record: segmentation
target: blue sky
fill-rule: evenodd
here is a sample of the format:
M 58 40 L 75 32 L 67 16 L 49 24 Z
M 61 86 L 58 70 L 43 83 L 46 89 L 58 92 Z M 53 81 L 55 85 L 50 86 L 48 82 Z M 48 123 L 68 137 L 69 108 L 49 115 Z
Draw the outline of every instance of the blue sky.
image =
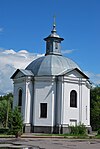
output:
M 12 49 L 16 52 L 21 50 L 25 50 L 31 53 L 36 53 L 41 54 L 45 53 L 45 41 L 42 40 L 49 35 L 51 31 L 53 22 L 53 16 L 56 15 L 56 22 L 57 32 L 60 36 L 64 38 L 64 40 L 62 43 L 62 51 L 65 51 L 63 55 L 70 58 L 79 64 L 83 71 L 87 72 L 91 77 L 94 73 L 98 80 L 99 83 L 100 79 L 100 59 L 99 61 L 100 53 L 100 0 L 0 0 L 0 50 L 3 51 L 7 50 Z M 70 50 L 70 52 L 66 52 L 66 50 Z

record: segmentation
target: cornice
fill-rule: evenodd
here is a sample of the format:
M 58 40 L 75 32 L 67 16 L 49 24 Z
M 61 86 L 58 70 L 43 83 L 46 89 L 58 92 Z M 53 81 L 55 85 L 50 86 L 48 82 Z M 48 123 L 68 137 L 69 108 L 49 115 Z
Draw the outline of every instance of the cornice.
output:
M 33 77 L 24 77 L 26 76 L 18 78 L 17 79 L 13 79 L 14 84 L 17 83 L 23 83 L 33 81 Z
M 44 81 L 49 82 L 47 81 L 51 82 L 55 82 L 57 78 L 54 76 L 36 76 L 38 77 L 34 77 L 34 81 L 40 81 L 40 82 Z
M 69 83 L 80 84 L 85 84 L 85 86 L 87 81 L 88 83 L 88 80 L 84 78 L 73 77 L 63 76 L 59 76 L 58 79 L 58 81 L 63 82 Z

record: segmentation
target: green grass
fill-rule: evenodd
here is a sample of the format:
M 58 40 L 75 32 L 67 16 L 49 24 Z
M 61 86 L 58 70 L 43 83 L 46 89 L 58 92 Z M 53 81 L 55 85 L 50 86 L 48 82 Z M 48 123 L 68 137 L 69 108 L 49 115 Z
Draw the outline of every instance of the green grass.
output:
M 96 135 L 95 137 L 96 139 L 100 139 L 100 135 Z
M 33 134 L 33 136 L 44 137 L 60 137 L 58 138 L 62 137 L 60 138 L 73 139 L 100 139 L 100 135 L 94 135 L 96 136 L 89 135 L 91 136 L 85 135 L 77 135 L 73 134 L 75 135 L 71 134 Z M 0 134 L 0 138 L 14 138 L 15 136 L 14 135 Z
M 1 134 L 0 133 L 0 138 L 13 138 L 15 136 L 13 135 Z
M 33 134 L 33 136 L 47 137 L 45 136 L 50 137 L 59 137 L 69 139 L 100 139 L 100 135 L 82 135 L 78 134 L 80 135 L 74 134 Z
M 84 139 L 89 138 L 88 135 L 82 135 L 68 134 L 33 134 L 33 136 L 37 136 L 46 137 L 44 136 L 51 137 L 56 137 L 69 138 L 70 139 L 71 138 L 75 138 L 73 139 L 77 138 Z

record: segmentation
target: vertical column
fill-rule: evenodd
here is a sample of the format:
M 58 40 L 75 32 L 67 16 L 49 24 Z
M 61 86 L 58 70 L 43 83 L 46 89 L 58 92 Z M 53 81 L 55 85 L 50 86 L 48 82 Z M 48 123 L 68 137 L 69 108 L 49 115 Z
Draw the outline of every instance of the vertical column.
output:
M 82 123 L 82 80 L 83 79 L 79 78 L 79 123 Z
M 31 123 L 32 119 L 31 121 L 31 116 L 32 112 L 31 114 L 32 108 L 32 83 L 31 78 L 27 78 L 26 81 L 26 94 L 25 107 L 25 132 L 31 132 L 31 125 L 32 125 Z
M 87 118 L 88 124 L 90 127 L 90 89 L 88 89 L 88 101 L 87 114 Z

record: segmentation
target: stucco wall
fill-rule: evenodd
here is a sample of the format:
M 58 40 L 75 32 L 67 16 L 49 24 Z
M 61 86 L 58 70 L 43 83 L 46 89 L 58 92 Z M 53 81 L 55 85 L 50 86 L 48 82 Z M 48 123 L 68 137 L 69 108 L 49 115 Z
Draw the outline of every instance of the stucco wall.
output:
M 33 117 L 33 122 L 34 126 L 51 126 L 55 125 L 55 108 L 56 92 L 56 83 L 54 79 L 53 81 L 51 77 L 46 80 L 42 78 L 39 78 L 39 81 L 38 78 L 35 78 L 34 85 L 34 102 Z M 40 103 L 47 103 L 47 118 L 40 118 Z
M 22 76 L 22 74 L 21 73 L 17 74 L 14 80 L 14 106 L 18 105 L 18 93 L 19 89 L 22 89 L 22 109 L 23 119 L 24 124 L 32 124 L 35 130 L 47 127 L 50 128 L 50 132 L 56 125 L 60 130 L 60 127 L 65 128 L 69 125 L 74 124 L 79 124 L 79 122 L 83 123 L 87 126 L 91 125 L 90 124 L 90 90 L 88 87 L 86 78 L 82 77 L 82 75 L 75 71 L 73 71 L 69 73 L 62 76 L 54 77 L 56 76 L 46 76 L 34 77 L 34 78 Z M 70 92 L 74 89 L 77 93 L 77 106 L 76 108 L 70 107 Z M 40 103 L 47 103 L 47 118 L 41 118 L 40 115 Z M 29 127 L 31 126 L 29 125 L 25 125 Z
M 58 113 L 57 119 L 57 123 L 63 125 L 69 125 L 74 124 L 74 122 L 78 124 L 81 123 L 86 124 L 84 125 L 89 126 L 90 124 L 90 90 L 86 84 L 87 84 L 87 79 L 83 78 L 82 77 L 78 72 L 72 72 L 64 76 L 59 76 L 58 79 L 58 99 L 57 97 L 58 105 L 58 110 L 57 110 L 59 114 Z M 73 107 L 70 107 L 70 93 L 73 89 L 74 90 L 77 92 L 77 108 Z
M 22 91 L 22 105 L 21 110 L 23 118 L 23 122 L 24 124 L 29 123 L 31 123 L 32 119 L 31 114 L 32 116 L 32 98 L 33 90 L 33 86 L 31 78 L 27 78 L 24 77 L 16 79 L 14 81 L 14 100 L 13 107 L 18 106 L 19 90 L 20 88 Z

